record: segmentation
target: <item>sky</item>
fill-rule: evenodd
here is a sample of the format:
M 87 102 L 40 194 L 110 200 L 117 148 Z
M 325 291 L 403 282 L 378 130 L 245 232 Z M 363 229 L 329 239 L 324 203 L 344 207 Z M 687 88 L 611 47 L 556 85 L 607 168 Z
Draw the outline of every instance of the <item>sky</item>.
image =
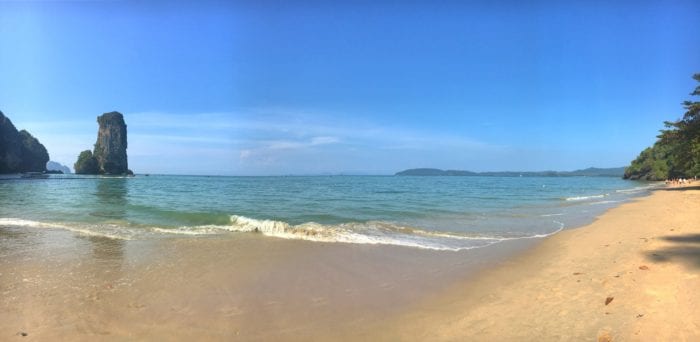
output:
M 700 72 L 699 1 L 407 1 L 260 1 L 149 1 L 0 1 L 0 109 L 19 129 L 27 129 L 46 146 L 52 160 L 72 166 L 81 150 L 92 149 L 97 133 L 97 115 L 115 110 L 124 114 L 128 129 L 129 167 L 137 173 L 231 175 L 386 174 L 417 167 L 487 171 L 573 170 L 589 167 L 617 167 L 626 165 L 653 142 L 664 121 L 682 117 L 681 103 L 696 86 L 690 75 Z

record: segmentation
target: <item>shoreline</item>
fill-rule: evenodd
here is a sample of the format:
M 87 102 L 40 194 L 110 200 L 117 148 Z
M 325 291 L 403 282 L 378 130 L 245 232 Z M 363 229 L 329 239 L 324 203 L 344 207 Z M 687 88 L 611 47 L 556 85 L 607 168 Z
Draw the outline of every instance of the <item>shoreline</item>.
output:
M 385 339 L 418 340 L 579 340 L 602 341 L 625 340 L 698 340 L 700 335 L 700 264 L 700 186 L 663 188 L 607 211 L 590 224 L 553 235 L 516 257 L 454 285 L 447 291 L 430 296 L 369 335 Z

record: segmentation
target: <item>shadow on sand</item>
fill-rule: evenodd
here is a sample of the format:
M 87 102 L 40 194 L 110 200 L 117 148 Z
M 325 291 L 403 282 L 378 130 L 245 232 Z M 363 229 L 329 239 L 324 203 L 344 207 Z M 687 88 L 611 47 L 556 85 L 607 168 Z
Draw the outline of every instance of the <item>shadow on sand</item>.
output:
M 685 266 L 700 269 L 700 234 L 684 234 L 686 235 L 665 236 L 660 238 L 673 243 L 674 245 L 651 251 L 645 253 L 647 258 L 652 261 L 657 263 L 668 262 L 676 262 L 685 265 Z

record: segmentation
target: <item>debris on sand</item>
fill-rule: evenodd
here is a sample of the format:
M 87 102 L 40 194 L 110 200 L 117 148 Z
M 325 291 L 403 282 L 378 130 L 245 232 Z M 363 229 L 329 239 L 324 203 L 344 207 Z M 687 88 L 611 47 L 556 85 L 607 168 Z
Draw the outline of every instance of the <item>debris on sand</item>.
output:
M 614 297 L 607 297 L 605 301 L 605 305 L 607 306 L 609 304 L 613 301 Z

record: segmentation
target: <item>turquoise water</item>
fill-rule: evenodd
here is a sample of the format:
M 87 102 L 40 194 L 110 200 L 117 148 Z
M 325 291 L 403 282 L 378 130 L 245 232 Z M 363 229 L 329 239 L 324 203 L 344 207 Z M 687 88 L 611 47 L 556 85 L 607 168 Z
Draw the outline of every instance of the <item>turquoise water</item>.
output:
M 82 177 L 72 175 L 33 180 L 0 180 L 0 226 L 27 226 L 70 230 L 81 234 L 105 236 L 118 239 L 145 239 L 166 237 L 256 233 L 272 237 L 315 241 L 397 245 L 442 250 L 459 250 L 485 246 L 509 239 L 543 237 L 565 228 L 585 224 L 608 208 L 648 192 L 653 184 L 602 177 L 444 177 L 350 176 L 264 177 L 142 176 L 130 178 Z

